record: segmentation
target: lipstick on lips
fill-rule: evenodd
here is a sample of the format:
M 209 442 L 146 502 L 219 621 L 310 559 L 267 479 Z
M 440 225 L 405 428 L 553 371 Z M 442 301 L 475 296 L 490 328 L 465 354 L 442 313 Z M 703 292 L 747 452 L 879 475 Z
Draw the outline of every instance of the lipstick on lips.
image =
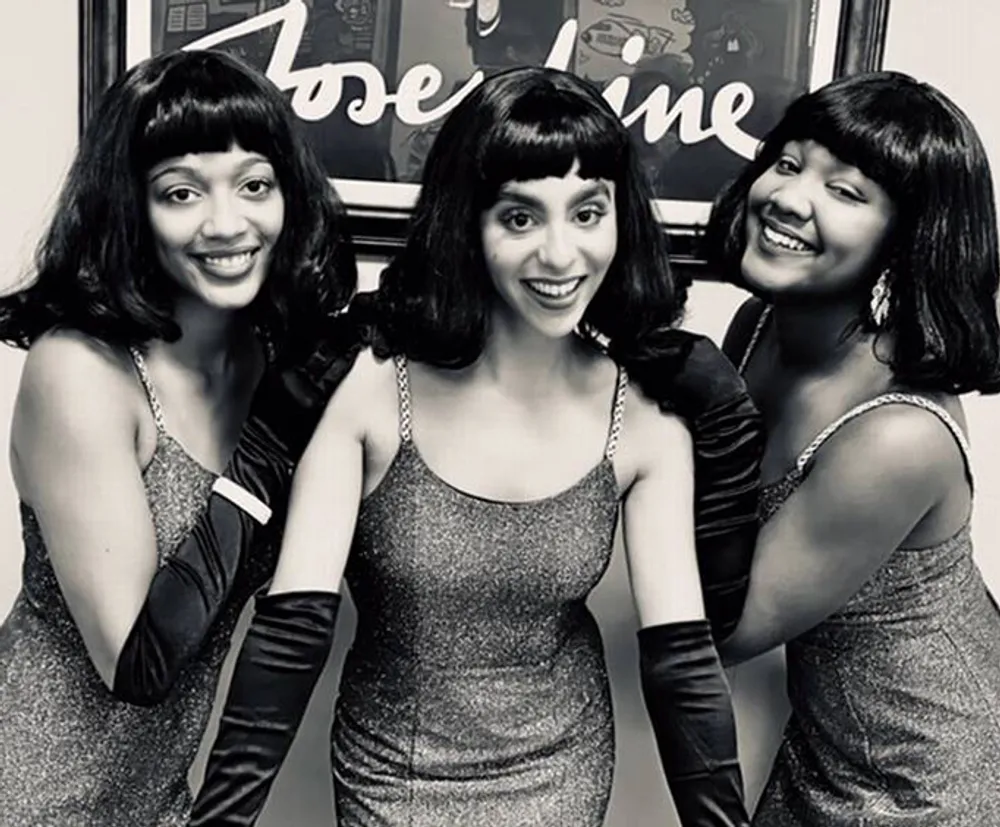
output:
M 807 241 L 794 231 L 765 217 L 759 217 L 759 235 L 766 248 L 775 249 L 784 252 L 803 254 L 807 253 L 812 254 L 818 252 L 817 246 Z
M 239 277 L 249 272 L 255 261 L 260 248 L 256 247 L 245 247 L 229 250 L 223 250 L 207 252 L 192 253 L 191 257 L 195 259 L 203 270 L 214 276 L 225 278 Z
M 565 307 L 572 303 L 576 293 L 585 280 L 584 275 L 565 279 L 527 279 L 522 282 L 528 290 L 538 302 L 544 306 L 555 308 Z

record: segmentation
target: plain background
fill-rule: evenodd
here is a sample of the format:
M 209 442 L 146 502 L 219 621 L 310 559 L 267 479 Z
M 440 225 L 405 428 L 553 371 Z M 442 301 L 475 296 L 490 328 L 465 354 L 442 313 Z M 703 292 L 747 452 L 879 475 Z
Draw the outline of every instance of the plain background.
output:
M 2 125 L 0 173 L 0 287 L 8 287 L 22 277 L 75 146 L 77 131 L 77 4 L 75 0 L 5 3 L 0 34 L 0 121 Z M 996 170 L 1000 170 L 1000 116 L 995 79 L 1000 62 L 995 33 L 1000 30 L 1000 5 L 988 0 L 892 0 L 884 67 L 906 71 L 939 87 L 965 109 L 980 131 Z M 633 613 L 620 552 L 591 602 L 602 623 L 613 683 L 618 733 L 618 763 L 608 827 L 661 827 L 669 804 L 637 687 Z M 336 651 L 316 693 L 300 735 L 272 795 L 261 827 L 320 827 L 333 822 L 327 754 L 330 713 L 336 689 L 337 671 L 353 622 L 352 613 L 343 613 Z M 759 795 L 785 714 L 781 653 L 771 653 L 732 672 L 746 782 L 751 798 Z M 1000 562 L 995 539 L 1000 532 L 1000 448 L 993 420 L 1000 414 L 1000 400 L 972 396 L 966 400 L 977 480 L 977 502 L 973 525 L 977 558 L 995 592 L 1000 592 Z M 0 453 L 0 618 L 5 615 L 20 585 L 21 544 L 16 502 L 5 451 Z M 692 290 L 687 326 L 718 339 L 743 295 L 727 285 L 700 283 Z M 5 442 L 23 354 L 0 347 L 0 441 Z M 380 262 L 364 261 L 362 277 L 371 284 Z

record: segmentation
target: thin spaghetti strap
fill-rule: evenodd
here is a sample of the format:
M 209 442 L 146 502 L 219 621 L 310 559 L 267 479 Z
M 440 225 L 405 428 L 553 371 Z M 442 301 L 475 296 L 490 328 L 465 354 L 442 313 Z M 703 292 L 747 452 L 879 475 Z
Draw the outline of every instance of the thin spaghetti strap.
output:
M 156 394 L 155 389 L 144 358 L 140 350 L 134 346 L 130 346 L 128 349 L 138 375 L 147 397 L 154 420 L 157 432 L 161 436 L 166 434 L 166 427 L 162 407 Z
M 756 323 L 755 327 L 743 353 L 741 360 L 738 367 L 738 372 L 742 375 L 744 372 L 763 332 L 771 312 L 771 305 L 765 305 Z
M 622 428 L 623 419 L 628 382 L 628 376 L 624 367 L 618 366 L 616 385 L 610 425 L 604 455 L 606 459 L 612 460 L 617 449 Z
M 796 471 L 801 475 L 805 473 L 807 467 L 822 444 L 841 427 L 848 422 L 872 409 L 888 404 L 906 404 L 921 408 L 937 416 L 951 433 L 958 445 L 964 461 L 967 478 L 972 485 L 971 449 L 966 436 L 952 416 L 940 405 L 920 395 L 895 392 L 889 392 L 878 396 L 852 408 L 820 432 L 816 437 L 801 453 L 796 461 Z
M 399 417 L 399 433 L 402 443 L 410 443 L 412 435 L 411 400 L 406 355 L 399 354 L 393 357 L 398 393 Z

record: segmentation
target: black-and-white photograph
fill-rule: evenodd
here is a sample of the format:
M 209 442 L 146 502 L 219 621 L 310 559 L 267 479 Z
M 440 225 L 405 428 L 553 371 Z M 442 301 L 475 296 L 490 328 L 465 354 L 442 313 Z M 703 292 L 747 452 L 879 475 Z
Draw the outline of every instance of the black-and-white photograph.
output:
M 9 188 L 0 226 L 0 432 L 8 444 L 0 470 L 0 827 L 995 827 L 1000 801 L 1000 456 L 1000 247 L 994 171 L 1000 167 L 1000 109 L 994 88 L 1000 6 L 975 0 L 49 0 L 6 7 L 0 37 L 0 101 Z

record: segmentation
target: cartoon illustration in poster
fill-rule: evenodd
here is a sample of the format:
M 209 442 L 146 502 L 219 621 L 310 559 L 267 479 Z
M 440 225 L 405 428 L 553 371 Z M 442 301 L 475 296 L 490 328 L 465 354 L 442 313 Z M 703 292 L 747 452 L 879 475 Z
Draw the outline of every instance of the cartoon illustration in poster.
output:
M 625 67 L 621 59 L 622 48 L 629 38 L 639 34 L 645 42 L 643 60 L 672 56 L 674 60 L 690 64 L 693 60 L 688 52 L 695 23 L 694 15 L 688 8 L 688 0 L 579 0 L 579 41 L 575 70 L 580 76 L 599 81 L 608 80 L 622 73 Z

